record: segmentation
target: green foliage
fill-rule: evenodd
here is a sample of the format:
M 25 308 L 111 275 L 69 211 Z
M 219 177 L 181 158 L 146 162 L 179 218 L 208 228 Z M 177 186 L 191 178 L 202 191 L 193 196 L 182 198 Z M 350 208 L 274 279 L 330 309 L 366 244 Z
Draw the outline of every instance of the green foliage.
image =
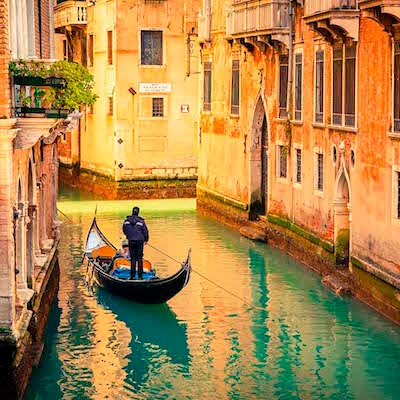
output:
M 52 79 L 56 78 L 65 80 L 65 86 L 61 87 L 51 86 L 46 92 L 46 100 L 51 104 L 53 108 L 60 109 L 78 109 L 83 105 L 93 105 L 98 96 L 93 93 L 94 82 L 93 77 L 86 68 L 78 64 L 65 61 L 58 61 L 51 64 L 47 64 L 39 61 L 29 61 L 21 60 L 9 62 L 9 70 L 15 76 L 48 78 Z

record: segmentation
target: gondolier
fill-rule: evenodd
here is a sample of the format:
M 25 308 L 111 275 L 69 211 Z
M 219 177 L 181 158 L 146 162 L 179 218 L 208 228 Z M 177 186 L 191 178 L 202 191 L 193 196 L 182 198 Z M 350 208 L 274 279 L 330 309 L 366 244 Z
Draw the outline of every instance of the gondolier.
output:
M 144 243 L 147 243 L 149 239 L 149 235 L 147 226 L 143 218 L 142 219 L 139 215 L 140 208 L 136 206 L 132 208 L 132 215 L 129 216 L 128 215 L 123 224 L 123 231 L 127 238 L 129 242 L 129 249 L 131 260 L 131 279 L 136 279 L 136 261 L 138 265 L 138 278 L 142 280 L 143 274 L 143 251 Z

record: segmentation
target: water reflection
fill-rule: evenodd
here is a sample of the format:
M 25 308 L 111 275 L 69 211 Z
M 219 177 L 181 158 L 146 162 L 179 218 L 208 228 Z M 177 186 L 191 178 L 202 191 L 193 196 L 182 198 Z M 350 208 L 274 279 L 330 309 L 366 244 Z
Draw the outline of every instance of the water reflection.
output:
M 27 395 L 28 399 L 53 398 L 102 399 L 106 398 L 215 399 L 302 398 L 309 399 L 338 398 L 380 399 L 400 397 L 398 378 L 400 371 L 400 333 L 398 328 L 362 304 L 350 298 L 340 298 L 321 285 L 319 277 L 278 250 L 247 240 L 234 231 L 195 213 L 193 201 L 138 202 L 150 230 L 151 243 L 177 258 L 184 258 L 189 244 L 192 248 L 193 269 L 256 307 L 252 308 L 193 272 L 189 285 L 166 305 L 139 305 L 100 290 L 93 295 L 84 284 L 84 268 L 81 264 L 83 243 L 96 203 L 92 201 L 64 202 L 59 205 L 74 221 L 63 226 L 63 239 L 60 251 L 61 279 L 58 303 L 54 309 L 46 336 L 46 346 L 40 368 L 36 369 Z M 98 217 L 100 228 L 117 245 L 122 238 L 121 223 L 132 207 L 132 202 L 99 202 Z M 178 269 L 174 262 L 148 247 L 146 253 L 162 277 Z

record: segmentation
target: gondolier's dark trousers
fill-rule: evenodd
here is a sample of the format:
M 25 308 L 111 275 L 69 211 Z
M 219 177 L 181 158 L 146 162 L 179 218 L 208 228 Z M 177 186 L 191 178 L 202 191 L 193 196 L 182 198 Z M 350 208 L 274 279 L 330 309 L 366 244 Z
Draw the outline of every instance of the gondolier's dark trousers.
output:
M 135 279 L 136 275 L 136 261 L 138 265 L 138 278 L 142 280 L 143 270 L 143 255 L 144 241 L 129 240 L 129 249 L 131 260 L 131 279 Z

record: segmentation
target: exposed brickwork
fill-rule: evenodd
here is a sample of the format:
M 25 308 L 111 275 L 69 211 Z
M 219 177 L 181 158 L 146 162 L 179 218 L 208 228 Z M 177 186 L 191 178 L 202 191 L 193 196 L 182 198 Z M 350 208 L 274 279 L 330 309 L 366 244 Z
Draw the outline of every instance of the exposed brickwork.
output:
M 8 12 L 8 8 L 9 2 L 6 0 L 0 0 L 0 94 L 0 118 L 9 117 L 11 113 L 11 105 L 10 96 L 11 98 L 8 64 L 11 58 L 9 45 Z

